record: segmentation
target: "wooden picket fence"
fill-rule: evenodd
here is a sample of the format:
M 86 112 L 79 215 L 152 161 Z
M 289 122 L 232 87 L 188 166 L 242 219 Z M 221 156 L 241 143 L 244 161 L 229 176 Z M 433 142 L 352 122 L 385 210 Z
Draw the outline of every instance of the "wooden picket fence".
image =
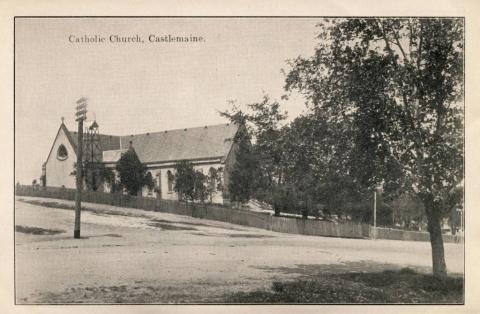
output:
M 162 212 L 208 219 L 264 229 L 279 232 L 308 235 L 350 238 L 368 238 L 369 234 L 369 230 L 368 225 L 352 223 L 338 223 L 316 220 L 308 220 L 297 218 L 276 217 L 268 214 L 257 213 L 242 209 L 236 209 L 224 206 L 212 204 L 200 205 L 202 204 L 187 204 L 183 202 L 144 197 L 88 191 L 82 191 L 82 201 L 92 203 L 104 204 L 122 207 L 136 208 L 151 211 Z M 75 189 L 18 185 L 16 185 L 16 196 L 28 196 L 60 199 L 73 201 L 75 198 Z
M 409 231 L 405 230 L 386 228 L 376 228 L 376 236 L 375 231 L 371 226 L 370 231 L 370 238 L 393 240 L 416 241 L 430 241 L 430 236 L 428 232 Z M 455 235 L 450 235 L 444 234 L 442 236 L 444 242 L 449 243 L 463 243 L 463 236 Z
M 376 228 L 376 237 L 374 237 L 373 228 L 366 224 L 350 223 L 337 223 L 328 221 L 272 216 L 268 214 L 257 213 L 242 209 L 238 209 L 214 204 L 188 204 L 184 202 L 144 197 L 88 191 L 82 191 L 82 202 L 102 204 L 175 214 L 226 222 L 234 224 L 259 228 L 272 231 L 285 233 L 346 238 L 369 238 L 414 241 L 429 241 L 429 234 L 425 232 L 417 232 L 384 228 Z M 75 200 L 75 190 L 64 188 L 17 185 L 15 190 L 16 196 L 29 196 L 71 200 Z M 459 243 L 463 241 L 462 237 L 444 235 L 444 241 Z

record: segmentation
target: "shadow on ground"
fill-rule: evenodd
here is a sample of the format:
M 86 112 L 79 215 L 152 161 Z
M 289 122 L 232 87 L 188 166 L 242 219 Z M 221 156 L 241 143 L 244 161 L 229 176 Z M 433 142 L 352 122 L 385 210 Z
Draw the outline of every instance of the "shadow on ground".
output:
M 37 227 L 24 226 L 20 225 L 16 225 L 15 227 L 15 231 L 18 232 L 27 234 L 38 235 L 52 235 L 66 232 L 65 230 L 55 229 L 48 229 Z
M 463 278 L 457 274 L 441 279 L 434 277 L 430 275 L 431 269 L 427 267 L 401 268 L 396 265 L 376 263 L 367 261 L 340 264 L 310 265 L 299 265 L 295 267 L 280 267 L 276 268 L 262 267 L 261 269 L 285 275 L 286 274 L 296 275 L 294 279 L 282 281 L 274 281 L 270 289 L 228 294 L 224 298 L 226 303 L 304 303 L 327 304 L 441 304 L 463 304 L 464 300 L 463 287 Z
M 153 222 L 168 224 L 172 224 L 172 223 L 176 224 L 180 224 L 190 226 L 198 226 L 212 228 L 217 228 L 229 230 L 240 231 L 244 231 L 245 229 L 233 227 L 231 226 L 220 226 L 195 222 L 179 221 L 173 221 L 162 219 L 154 219 Z
M 198 229 L 190 227 L 178 225 L 173 223 L 166 223 L 156 222 L 156 220 L 152 220 L 152 222 L 148 223 L 149 226 L 157 228 L 161 230 L 180 230 L 189 231 L 196 230 Z
M 400 270 L 402 267 L 398 265 L 386 263 L 380 263 L 367 260 L 361 260 L 361 261 L 337 263 L 333 264 L 298 264 L 294 267 L 273 267 L 263 266 L 253 267 L 255 268 L 270 272 L 282 274 L 289 274 L 298 275 L 298 279 L 308 279 L 314 276 L 320 276 L 332 273 L 338 274 L 342 273 L 365 272 L 376 272 L 386 270 Z M 431 267 L 409 266 L 409 268 L 418 272 L 427 274 L 431 272 Z M 457 276 L 462 274 L 454 274 Z
M 273 282 L 270 289 L 248 291 L 248 285 L 244 282 L 192 282 L 188 288 L 171 286 L 166 282 L 154 282 L 134 281 L 130 285 L 83 287 L 73 287 L 59 293 L 43 292 L 17 301 L 21 304 L 34 304 L 38 303 L 59 304 L 79 303 L 102 304 L 122 303 L 139 304 L 163 304 L 167 303 L 184 304 L 200 303 L 221 304 L 464 304 L 463 277 L 448 277 L 444 279 L 438 279 L 426 273 L 418 272 L 410 268 L 399 268 L 394 265 L 368 262 L 360 263 L 347 263 L 343 265 L 302 265 L 298 267 L 262 268 L 268 271 L 296 275 L 294 279 Z M 225 289 L 231 289 L 238 292 L 224 293 Z

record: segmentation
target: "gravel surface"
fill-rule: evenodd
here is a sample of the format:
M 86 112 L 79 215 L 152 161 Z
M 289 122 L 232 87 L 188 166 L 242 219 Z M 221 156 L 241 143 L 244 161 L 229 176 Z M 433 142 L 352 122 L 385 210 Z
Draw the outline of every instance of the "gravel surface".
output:
M 431 250 L 428 242 L 346 239 L 286 234 L 191 217 L 87 203 L 82 204 L 88 209 L 82 212 L 82 239 L 73 239 L 74 212 L 71 208 L 75 202 L 42 198 L 17 197 L 15 213 L 16 235 L 16 301 L 21 304 L 40 303 L 222 303 L 226 294 L 270 288 L 273 281 L 306 278 L 328 272 L 364 272 L 409 267 L 424 273 L 431 273 Z M 445 248 L 447 266 L 451 275 L 463 276 L 463 245 L 448 243 Z

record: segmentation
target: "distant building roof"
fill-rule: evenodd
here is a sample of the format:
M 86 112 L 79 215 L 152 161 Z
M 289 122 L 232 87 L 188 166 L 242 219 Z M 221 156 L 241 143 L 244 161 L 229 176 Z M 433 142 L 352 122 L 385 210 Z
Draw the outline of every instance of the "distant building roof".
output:
M 131 142 L 134 149 L 142 163 L 165 162 L 172 161 L 217 158 L 226 158 L 230 151 L 233 139 L 238 129 L 238 125 L 230 123 L 191 128 L 161 131 L 161 132 L 148 133 L 125 136 L 119 136 L 100 134 L 100 141 L 103 153 L 103 162 L 116 162 L 120 158 L 122 153 L 128 148 Z M 68 132 L 68 136 L 75 149 L 77 145 L 77 136 L 76 132 Z

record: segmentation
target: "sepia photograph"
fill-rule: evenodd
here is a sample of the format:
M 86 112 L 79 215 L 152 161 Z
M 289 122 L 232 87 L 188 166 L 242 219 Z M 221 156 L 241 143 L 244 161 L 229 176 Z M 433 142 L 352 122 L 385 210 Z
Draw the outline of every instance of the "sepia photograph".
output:
M 424 304 L 465 305 L 465 18 L 440 16 L 352 17 L 170 16 L 166 17 L 16 16 L 14 20 L 14 235 L 14 301 L 15 305 L 90 304 L 266 304 L 399 305 Z

